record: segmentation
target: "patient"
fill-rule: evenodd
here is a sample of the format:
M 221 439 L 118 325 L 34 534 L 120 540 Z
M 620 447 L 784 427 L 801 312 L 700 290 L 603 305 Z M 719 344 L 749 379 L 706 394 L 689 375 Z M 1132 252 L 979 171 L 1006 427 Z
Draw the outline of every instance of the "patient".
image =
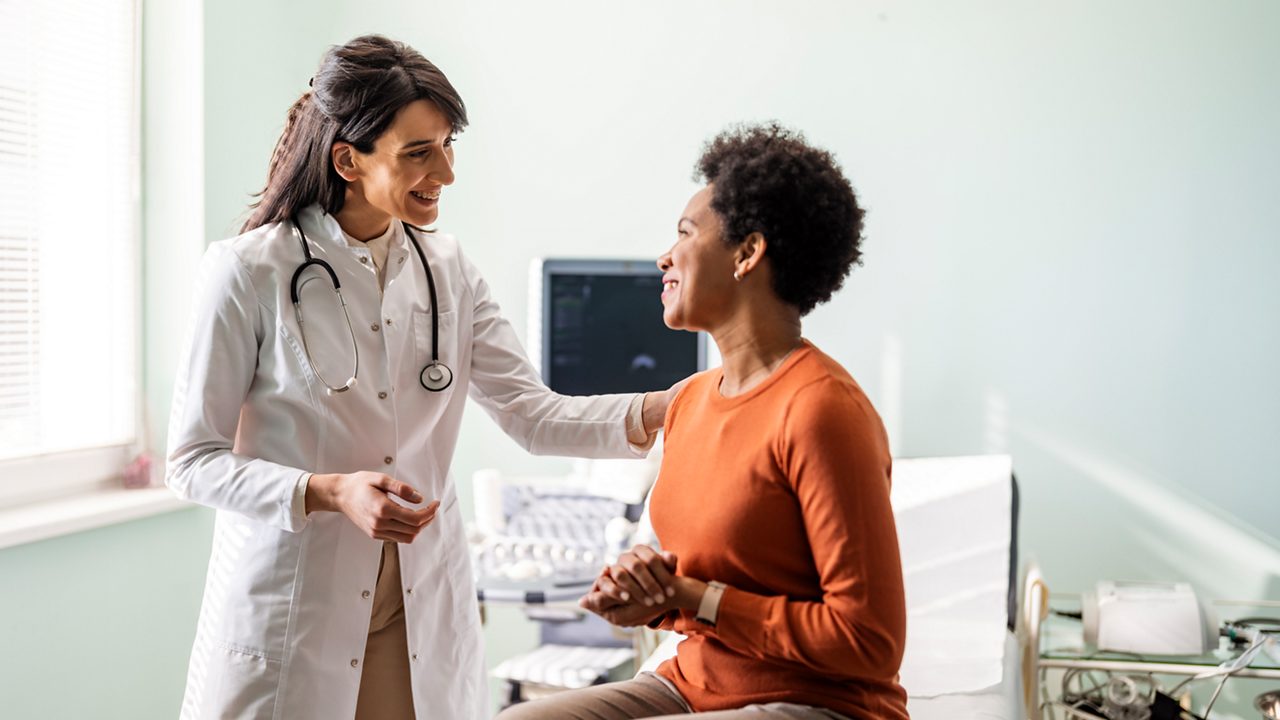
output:
M 706 145 L 696 173 L 707 185 L 692 197 L 678 223 L 677 242 L 657 261 L 664 274 L 664 321 L 672 328 L 708 331 L 721 351 L 723 367 L 696 375 L 672 402 L 665 421 L 665 456 L 651 499 L 651 516 L 663 553 L 639 545 L 605 570 L 580 604 L 617 625 L 649 625 L 686 634 L 674 658 L 631 681 L 601 685 L 514 706 L 500 715 L 501 720 L 556 718 L 625 719 L 708 713 L 714 718 L 907 718 L 906 696 L 896 679 L 905 641 L 905 604 L 896 532 L 889 500 L 891 461 L 885 431 L 871 402 L 843 367 L 801 336 L 801 318 L 839 289 L 853 265 L 859 263 L 863 210 L 833 157 L 787 129 L 768 124 L 726 131 Z

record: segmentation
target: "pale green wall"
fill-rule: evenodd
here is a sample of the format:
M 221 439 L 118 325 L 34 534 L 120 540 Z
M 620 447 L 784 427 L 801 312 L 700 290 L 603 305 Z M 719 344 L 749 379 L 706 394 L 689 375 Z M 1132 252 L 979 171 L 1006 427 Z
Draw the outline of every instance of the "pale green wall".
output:
M 1274 483 L 1273 447 L 1280 432 L 1279 242 L 1275 168 L 1280 167 L 1280 91 L 1269 70 L 1280 66 L 1280 6 L 1268 2 L 896 3 L 650 2 L 625 6 L 587 2 L 268 2 L 183 0 L 204 22 L 196 38 L 163 35 L 150 23 L 148 81 L 166 88 L 147 131 L 148 163 L 148 395 L 153 437 L 162 437 L 174 354 L 185 318 L 190 273 L 203 242 L 231 234 L 251 192 L 258 190 L 286 108 L 304 88 L 325 46 L 371 30 L 408 40 L 444 68 L 468 102 L 473 124 L 458 143 L 458 183 L 446 192 L 440 226 L 458 235 L 523 335 L 527 263 L 533 255 L 656 255 L 669 244 L 699 143 L 731 121 L 778 117 L 837 153 L 869 208 L 867 258 L 842 295 L 807 319 L 806 333 L 857 375 L 884 414 L 898 452 L 905 455 L 1010 451 L 1023 484 L 1023 549 L 1040 560 L 1054 590 L 1078 592 L 1098 577 L 1186 577 L 1212 594 L 1280 598 L 1280 488 Z M 0 616 L 25 622 L 5 625 L 4 697 L 16 688 L 23 709 L 53 695 L 85 717 L 172 717 L 176 711 L 208 547 L 209 514 L 191 511 L 0 552 Z M 484 465 L 518 473 L 562 470 L 565 460 L 527 458 L 473 407 L 454 462 L 466 506 L 469 475 Z M 44 654 L 50 632 L 84 656 L 102 659 L 81 675 L 107 687 L 136 688 L 88 711 L 96 686 L 66 685 L 21 663 Z M 531 630 L 506 617 L 489 626 L 491 660 L 531 642 Z M 191 30 L 170 3 L 154 3 L 149 15 Z M 119 640 L 127 634 L 140 649 L 125 657 Z M 131 548 L 140 562 L 114 569 Z
M 92 718 L 96 720 L 130 720 L 176 718 L 181 699 L 212 531 L 212 515 L 202 510 L 186 510 L 0 551 L 0 576 L 3 580 L 0 607 L 0 716 L 10 720 L 39 720 L 47 718 Z

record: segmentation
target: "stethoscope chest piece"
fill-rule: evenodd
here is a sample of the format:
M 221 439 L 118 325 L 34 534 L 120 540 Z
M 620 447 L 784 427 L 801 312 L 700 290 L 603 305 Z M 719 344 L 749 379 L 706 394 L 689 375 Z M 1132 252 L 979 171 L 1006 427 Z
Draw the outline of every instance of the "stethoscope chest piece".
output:
M 453 375 L 450 369 L 444 364 L 434 360 L 433 362 L 425 366 L 420 374 L 420 382 L 424 388 L 430 391 L 438 392 L 448 388 L 451 384 L 453 379 Z

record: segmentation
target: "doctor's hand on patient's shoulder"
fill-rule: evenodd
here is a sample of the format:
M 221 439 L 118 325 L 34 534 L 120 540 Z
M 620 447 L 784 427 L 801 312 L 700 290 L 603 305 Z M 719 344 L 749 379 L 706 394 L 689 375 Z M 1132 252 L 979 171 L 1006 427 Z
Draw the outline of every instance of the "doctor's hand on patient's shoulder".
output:
M 665 422 L 665 416 L 670 404 L 678 393 L 693 377 L 690 376 L 674 384 L 666 390 L 645 393 L 642 405 L 642 418 L 645 431 L 650 434 L 662 429 Z
M 373 539 L 411 544 L 422 529 L 433 521 L 439 506 L 439 500 L 419 509 L 406 508 L 391 499 L 393 494 L 415 504 L 424 499 L 413 487 L 380 473 L 363 471 L 349 474 L 313 474 L 308 482 L 306 496 L 306 512 L 330 511 L 343 513 L 363 532 Z

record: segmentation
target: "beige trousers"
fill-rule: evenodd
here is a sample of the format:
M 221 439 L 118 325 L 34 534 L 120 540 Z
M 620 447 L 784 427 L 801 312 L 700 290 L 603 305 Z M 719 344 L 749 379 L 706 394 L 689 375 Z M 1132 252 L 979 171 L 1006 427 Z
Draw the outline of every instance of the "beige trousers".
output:
M 373 605 L 355 716 L 356 720 L 415 720 L 411 687 L 403 594 L 398 549 L 396 542 L 384 542 L 382 558 L 373 599 Z
M 642 673 L 633 680 L 599 685 L 584 689 L 562 692 L 537 700 L 514 705 L 498 715 L 496 720 L 630 720 L 640 718 L 680 718 L 694 713 L 675 688 L 665 679 L 650 673 Z M 751 705 L 738 709 L 701 713 L 696 713 L 704 720 L 849 720 L 844 716 L 826 709 L 786 703 L 771 703 L 762 705 Z

